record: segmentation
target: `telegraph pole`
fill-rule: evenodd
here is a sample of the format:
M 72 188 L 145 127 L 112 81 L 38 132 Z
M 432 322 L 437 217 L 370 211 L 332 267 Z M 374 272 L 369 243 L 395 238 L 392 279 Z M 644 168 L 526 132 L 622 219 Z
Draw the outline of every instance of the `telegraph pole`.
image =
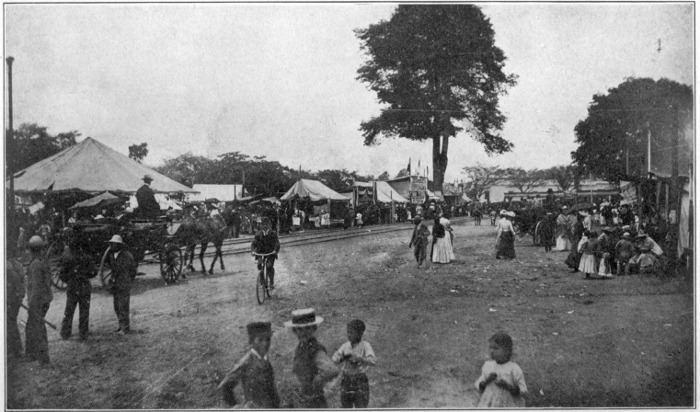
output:
M 8 156 L 6 158 L 7 163 L 6 170 L 9 176 L 9 191 L 8 208 L 9 216 L 6 216 L 6 222 L 10 223 L 8 226 L 12 229 L 8 231 L 10 243 L 16 239 L 16 234 L 14 228 L 16 223 L 14 217 L 15 207 L 14 184 L 14 167 L 15 161 L 14 156 L 16 155 L 14 152 L 13 110 L 12 87 L 12 65 L 14 58 L 10 55 L 6 60 L 8 67 L 8 107 L 9 115 L 8 124 L 9 128 L 8 133 L 6 136 L 6 148 Z

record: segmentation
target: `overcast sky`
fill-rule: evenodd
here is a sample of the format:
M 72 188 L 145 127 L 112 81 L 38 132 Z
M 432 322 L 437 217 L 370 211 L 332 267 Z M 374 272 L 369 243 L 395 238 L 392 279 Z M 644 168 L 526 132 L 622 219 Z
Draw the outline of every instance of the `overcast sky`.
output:
M 386 170 L 393 176 L 411 160 L 424 168 L 431 158 L 431 144 L 384 138 L 379 146 L 364 147 L 359 124 L 380 113 L 375 94 L 355 79 L 363 58 L 354 29 L 389 19 L 396 5 L 388 4 L 83 4 L 5 5 L 5 56 L 14 56 L 13 73 L 14 126 L 31 121 L 47 127 L 52 134 L 76 129 L 127 155 L 129 145 L 148 142 L 149 154 L 144 163 L 152 166 L 187 152 L 209 156 L 235 151 L 274 159 L 287 166 L 309 170 L 344 168 L 376 176 Z M 490 157 L 467 134 L 451 140 L 446 181 L 464 178 L 459 169 L 476 163 L 540 168 L 570 163 L 570 152 L 575 149 L 573 127 L 586 116 L 593 95 L 618 85 L 627 77 L 665 77 L 694 87 L 694 12 L 693 3 L 609 4 L 601 3 L 553 4 L 484 3 L 480 6 L 493 23 L 497 44 L 507 55 L 506 72 L 518 75 L 518 83 L 500 103 L 507 120 L 502 135 L 516 146 L 510 154 Z

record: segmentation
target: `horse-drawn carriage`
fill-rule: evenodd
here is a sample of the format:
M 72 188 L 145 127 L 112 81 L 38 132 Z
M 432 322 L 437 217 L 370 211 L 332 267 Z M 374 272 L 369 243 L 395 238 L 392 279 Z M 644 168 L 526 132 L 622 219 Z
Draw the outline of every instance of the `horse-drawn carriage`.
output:
M 170 230 L 168 222 L 164 221 L 130 221 L 130 222 L 82 223 L 76 224 L 60 232 L 47 249 L 46 256 L 50 264 L 52 272 L 52 283 L 61 290 L 67 286 L 58 276 L 61 269 L 60 261 L 61 257 L 71 241 L 75 240 L 81 244 L 84 250 L 95 262 L 102 285 L 108 288 L 112 274 L 107 258 L 110 251 L 109 240 L 115 235 L 121 236 L 128 251 L 132 254 L 136 262 L 142 262 L 148 255 L 152 256 L 159 262 L 161 275 L 167 284 L 176 283 L 181 274 L 183 263 L 183 257 L 178 240 Z
M 541 207 L 539 208 L 530 208 L 522 209 L 516 212 L 516 216 L 513 220 L 513 226 L 518 237 L 521 238 L 527 234 L 532 235 L 533 245 L 538 246 L 540 245 L 541 241 L 540 229 L 543 221 L 546 216 L 547 210 Z

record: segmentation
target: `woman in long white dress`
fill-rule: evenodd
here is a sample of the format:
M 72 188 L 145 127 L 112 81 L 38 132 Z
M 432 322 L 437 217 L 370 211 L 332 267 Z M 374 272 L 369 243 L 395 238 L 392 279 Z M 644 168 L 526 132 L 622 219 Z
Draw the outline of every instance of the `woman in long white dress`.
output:
M 449 220 L 440 213 L 438 218 L 434 222 L 433 232 L 434 240 L 432 255 L 432 262 L 437 263 L 449 263 L 455 259 L 452 242 L 452 229 Z

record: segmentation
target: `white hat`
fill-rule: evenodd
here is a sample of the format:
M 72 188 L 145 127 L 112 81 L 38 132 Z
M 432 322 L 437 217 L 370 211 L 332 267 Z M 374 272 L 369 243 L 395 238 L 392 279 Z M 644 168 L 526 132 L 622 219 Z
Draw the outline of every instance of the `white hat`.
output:
M 508 212 L 504 209 L 502 209 L 499 214 L 502 215 L 506 215 L 507 213 Z
M 511 211 L 507 212 L 506 215 L 510 217 L 514 217 L 516 216 L 515 212 Z
M 119 235 L 113 235 L 111 239 L 107 242 L 112 243 L 118 243 L 123 244 L 123 241 L 121 236 Z
M 323 322 L 323 318 L 319 316 L 316 316 L 314 308 L 308 308 L 306 309 L 300 309 L 292 311 L 292 320 L 285 322 L 283 326 L 294 328 L 307 327 L 317 325 Z
M 29 240 L 27 244 L 29 248 L 40 248 L 46 246 L 46 241 L 41 237 L 37 235 L 33 235 Z

